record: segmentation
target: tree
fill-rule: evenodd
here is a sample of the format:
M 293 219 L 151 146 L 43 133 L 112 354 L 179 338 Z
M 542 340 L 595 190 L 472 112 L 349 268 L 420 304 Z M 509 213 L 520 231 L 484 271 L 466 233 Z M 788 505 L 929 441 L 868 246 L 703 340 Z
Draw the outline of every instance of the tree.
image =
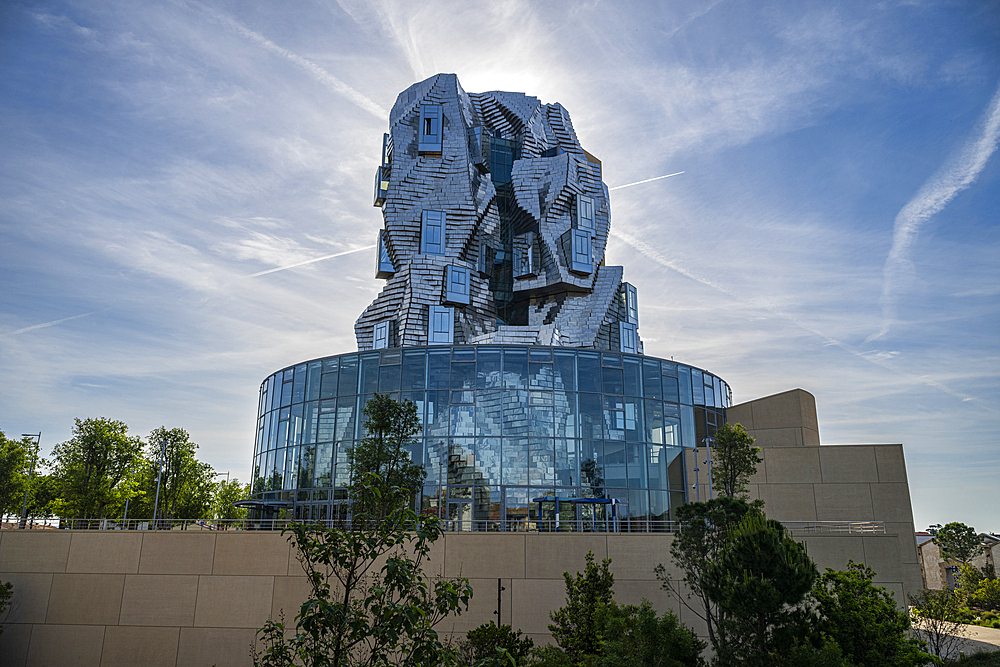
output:
M 553 622 L 548 628 L 559 647 L 572 659 L 577 660 L 586 655 L 601 655 L 604 638 L 599 621 L 599 612 L 612 602 L 614 577 L 609 571 L 610 559 L 604 558 L 600 567 L 595 563 L 593 552 L 588 552 L 585 558 L 586 562 L 584 573 L 577 572 L 575 576 L 571 576 L 568 572 L 564 573 L 566 589 L 566 605 L 550 613 L 550 618 Z
M 159 503 L 156 508 L 157 516 L 153 519 L 190 519 L 207 518 L 214 487 L 214 471 L 210 465 L 197 460 L 196 453 L 198 445 L 190 440 L 188 432 L 182 428 L 167 429 L 162 426 L 151 432 L 148 441 L 148 456 L 155 469 L 162 456 Z M 156 506 L 155 491 L 156 481 L 154 476 L 147 492 Z
M 778 656 L 804 637 L 808 631 L 809 616 L 800 606 L 816 580 L 818 573 L 804 546 L 793 539 L 779 522 L 767 519 L 761 514 L 753 513 L 745 516 L 730 532 L 718 561 L 708 565 L 702 584 L 706 595 L 722 611 L 716 624 L 719 637 L 717 661 L 721 666 L 775 664 Z
M 66 518 L 96 519 L 106 517 L 108 510 L 114 508 L 119 498 L 119 485 L 141 458 L 141 438 L 128 435 L 128 427 L 124 422 L 101 417 L 75 421 L 72 438 L 55 446 L 52 453 L 53 465 L 52 475 L 55 481 L 59 497 L 52 503 L 54 513 Z
M 458 649 L 462 659 L 468 666 L 483 661 L 493 659 L 505 654 L 514 660 L 516 665 L 522 665 L 530 657 L 534 644 L 533 639 L 526 637 L 522 638 L 520 630 L 514 631 L 510 625 L 498 626 L 492 621 L 468 632 L 465 639 L 459 642 Z
M 715 488 L 726 497 L 748 499 L 747 484 L 751 476 L 756 473 L 757 465 L 764 460 L 759 456 L 760 448 L 752 446 L 755 441 L 741 424 L 726 424 L 718 429 L 712 441 L 712 481 Z
M 939 546 L 943 560 L 957 561 L 965 565 L 981 550 L 981 541 L 973 528 L 959 522 L 950 522 L 937 531 L 932 541 Z
M 939 658 L 945 659 L 954 656 L 963 642 L 967 632 L 961 620 L 960 611 L 961 606 L 959 597 L 951 590 L 924 590 L 910 597 L 909 602 L 915 616 L 914 627 L 919 630 L 928 643 L 930 652 Z
M 10 582 L 4 582 L 0 581 L 0 635 L 2 635 L 4 629 L 7 624 L 11 612 L 14 608 L 12 604 L 13 592 L 13 584 Z
M 28 488 L 31 465 L 37 455 L 37 446 L 34 440 L 27 438 L 16 440 L 6 438 L 4 433 L 0 430 L 0 514 L 20 514 L 23 507 L 25 492 Z
M 286 636 L 284 621 L 269 620 L 257 635 L 263 647 L 253 649 L 254 665 L 272 667 L 299 664 L 313 666 L 435 665 L 454 658 L 454 650 L 444 646 L 433 627 L 443 618 L 467 608 L 473 592 L 466 579 L 432 581 L 421 568 L 433 542 L 443 534 L 438 517 L 419 514 L 412 509 L 413 482 L 424 478 L 422 467 L 414 471 L 401 448 L 415 436 L 417 424 L 409 418 L 415 412 L 412 402 L 370 401 L 365 410 L 367 437 L 354 451 L 350 461 L 354 475 L 348 491 L 354 505 L 352 526 L 326 527 L 293 523 L 288 529 L 312 590 L 296 616 L 294 632 Z
M 215 486 L 212 498 L 212 518 L 222 521 L 240 520 L 246 518 L 247 509 L 234 506 L 235 502 L 249 498 L 250 494 L 250 484 L 243 485 L 237 478 L 232 480 L 220 480 Z
M 707 645 L 698 638 L 695 632 L 681 624 L 676 615 L 669 611 L 659 617 L 647 599 L 639 605 L 618 605 L 612 602 L 600 616 L 603 635 L 606 639 L 602 657 L 593 664 L 603 667 L 697 667 L 703 664 L 700 654 Z
M 684 572 L 683 582 L 689 592 L 682 593 L 680 586 L 669 579 L 667 572 L 662 564 L 656 566 L 655 572 L 663 587 L 706 623 L 710 643 L 717 655 L 721 650 L 718 629 L 719 623 L 725 620 L 725 610 L 708 597 L 705 583 L 709 567 L 720 559 L 728 541 L 730 531 L 747 516 L 760 514 L 758 509 L 742 500 L 726 496 L 722 496 L 702 503 L 687 503 L 678 508 L 677 517 L 680 527 L 673 540 L 670 551 L 675 564 Z
M 828 568 L 815 585 L 812 596 L 821 619 L 820 628 L 837 642 L 846 658 L 856 667 L 916 667 L 927 664 L 932 659 L 921 650 L 920 642 L 910 638 L 910 617 L 899 609 L 892 595 L 884 589 L 872 584 L 875 573 L 871 568 L 851 560 L 846 571 L 838 571 Z

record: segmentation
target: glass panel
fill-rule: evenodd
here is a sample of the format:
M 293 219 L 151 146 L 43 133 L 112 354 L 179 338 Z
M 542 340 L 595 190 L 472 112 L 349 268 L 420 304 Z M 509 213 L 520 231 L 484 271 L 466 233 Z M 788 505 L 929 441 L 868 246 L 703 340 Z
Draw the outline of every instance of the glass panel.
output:
M 379 353 L 370 353 L 361 356 L 360 389 L 358 393 L 367 394 L 375 393 L 378 389 L 378 379 L 379 357 Z
M 605 441 L 604 454 L 603 461 L 598 462 L 603 465 L 605 479 L 608 487 L 623 487 L 627 486 L 626 469 L 626 462 L 625 443 L 621 442 Z
M 476 391 L 476 421 L 479 435 L 486 436 L 501 436 L 501 392 L 496 390 Z
M 643 532 L 648 530 L 648 516 L 649 512 L 648 497 L 648 492 L 644 490 L 630 490 L 628 494 L 629 504 L 629 530 L 632 532 Z
M 554 482 L 554 449 L 553 440 L 549 438 L 536 439 L 532 437 L 529 447 L 529 484 L 534 485 L 552 486 Z
M 667 491 L 659 491 L 651 490 L 649 494 L 650 504 L 649 512 L 650 516 L 650 530 L 653 532 L 669 532 L 669 527 L 667 523 L 669 520 L 669 497 Z
M 554 372 L 555 376 L 554 385 L 556 389 L 563 389 L 567 391 L 572 391 L 576 390 L 576 353 L 572 352 L 554 351 Z
M 298 404 L 293 406 L 289 422 L 289 445 L 295 446 L 302 444 L 302 436 L 304 424 L 303 414 L 304 404 Z
M 642 396 L 641 382 L 640 359 L 633 357 L 625 357 L 623 361 L 624 381 L 624 394 L 632 396 Z
M 356 411 L 356 399 L 352 396 L 342 396 L 337 399 L 337 422 L 333 440 L 353 440 L 355 431 Z M 320 440 L 326 439 L 321 437 Z
M 275 446 L 278 448 L 282 448 L 287 445 L 288 435 L 288 420 L 279 421 L 277 436 Z
M 577 430 L 576 405 L 577 397 L 576 393 L 557 391 L 553 394 L 554 411 L 554 425 L 556 437 L 576 437 L 578 434 Z
M 323 366 L 323 373 L 333 372 L 337 372 L 339 369 L 339 357 L 335 357 L 326 359 L 322 360 Z
M 450 387 L 452 390 L 473 389 L 476 387 L 476 372 L 477 370 L 475 362 L 452 362 L 451 367 L 451 382 Z
M 622 367 L 622 358 L 620 354 L 615 354 L 603 353 L 602 358 L 603 364 L 605 367 L 620 368 Z
M 529 433 L 532 438 L 539 437 L 553 437 L 554 433 L 553 424 L 553 410 L 551 406 L 542 407 L 531 406 L 529 409 Z
M 315 400 L 319 398 L 322 367 L 322 361 L 313 361 L 308 364 L 306 387 L 306 395 L 305 400 L 310 401 Z
M 332 480 L 332 458 L 333 456 L 332 443 L 321 443 L 316 446 L 316 459 L 314 471 L 314 487 L 330 487 Z
M 680 421 L 679 417 L 672 417 L 665 415 L 664 420 L 664 437 L 663 444 L 670 446 L 681 446 L 680 425 Z
M 426 391 L 427 413 L 427 421 L 426 432 L 429 437 L 446 437 L 448 434 L 448 428 L 450 420 L 450 414 L 448 409 L 449 395 L 450 391 Z
M 646 466 L 648 455 L 648 446 L 644 444 L 632 443 L 626 443 L 628 487 L 633 488 L 646 488 L 648 479 Z
M 353 355 L 341 358 L 340 365 L 340 378 L 338 391 L 338 395 L 343 396 L 353 395 L 357 394 L 358 378 L 358 357 Z
M 335 453 L 336 459 L 335 476 L 334 485 L 340 487 L 345 487 L 350 485 L 351 481 L 351 472 L 349 462 L 350 450 L 354 444 L 351 442 L 342 442 L 337 444 Z
M 378 392 L 383 393 L 399 391 L 400 387 L 400 377 L 401 371 L 400 366 L 381 366 L 379 369 Z
M 655 489 L 665 490 L 669 489 L 667 478 L 667 454 L 668 450 L 662 445 L 650 445 L 648 448 L 648 459 L 647 463 L 648 475 L 648 488 Z
M 600 358 L 597 353 L 580 352 L 578 355 L 578 387 L 581 392 L 598 392 L 602 391 Z
M 550 363 L 529 363 L 529 388 L 534 389 L 552 389 L 554 380 L 553 373 L 553 365 Z
M 577 396 L 579 396 L 579 408 L 581 435 L 585 438 L 603 439 L 604 435 L 603 417 L 603 406 L 601 394 L 586 394 L 582 393 Z
M 452 485 L 472 485 L 475 479 L 474 439 L 454 438 L 450 440 L 447 467 L 447 484 Z M 468 495 L 471 497 L 471 488 Z
M 501 451 L 500 438 L 478 438 L 476 442 L 476 455 L 475 459 L 476 471 L 476 484 L 482 483 L 496 485 L 501 484 Z
M 401 376 L 401 386 L 402 390 L 423 390 L 425 381 L 426 371 L 426 353 L 422 350 L 405 350 L 403 354 Z
M 599 440 L 581 440 L 580 465 L 580 479 L 582 496 L 600 498 L 605 497 L 604 460 L 604 442 Z
M 270 408 L 275 409 L 279 407 L 280 399 L 280 389 L 281 379 L 280 381 L 281 373 L 272 375 L 269 379 L 269 387 L 268 391 L 271 398 L 271 403 Z
M 502 387 L 501 359 L 501 353 L 499 348 L 479 348 L 477 356 L 477 389 L 498 388 Z
M 367 432 L 364 425 L 368 418 L 364 414 L 364 409 L 369 401 L 374 397 L 370 394 L 368 395 L 361 395 L 357 397 L 356 430 L 354 434 L 346 434 L 345 437 L 352 439 L 361 439 L 367 436 Z
M 693 393 L 693 405 L 704 405 L 705 402 L 703 373 L 699 370 L 691 368 L 691 378 Z
M 337 396 L 338 380 L 338 375 L 337 371 L 332 373 L 322 374 L 320 398 L 333 398 Z
M 645 419 L 645 439 L 647 442 L 664 444 L 663 421 L 663 404 L 658 400 L 645 399 L 644 403 Z
M 424 464 L 427 475 L 425 480 L 425 484 L 441 484 L 441 480 L 444 479 L 444 467 L 447 462 L 447 440 L 439 438 L 437 439 L 429 439 L 425 441 L 425 455 Z
M 317 441 L 316 435 L 319 418 L 319 401 L 313 401 L 305 404 L 304 413 L 304 421 L 302 437 L 303 444 L 313 443 Z
M 450 435 L 455 436 L 476 436 L 475 409 L 474 405 L 451 405 L 450 408 Z
M 506 485 L 528 485 L 528 438 L 505 438 L 502 443 L 502 483 Z
M 427 385 L 428 389 L 450 389 L 450 369 L 451 365 L 450 358 L 451 354 L 449 349 L 441 349 L 439 350 L 433 350 L 428 353 L 428 366 Z
M 306 364 L 301 364 L 295 367 L 294 379 L 292 395 L 292 403 L 299 403 L 303 401 L 305 397 L 306 371 L 307 367 Z
M 307 445 L 302 448 L 299 460 L 298 483 L 298 488 L 309 488 L 313 486 L 312 482 L 316 451 L 316 445 Z
M 528 436 L 528 416 L 527 412 L 528 392 L 505 390 L 502 394 L 502 434 L 506 436 Z
M 693 408 L 689 406 L 681 406 L 681 423 L 682 445 L 685 447 L 692 448 L 696 446 L 696 434 L 694 412 Z
M 603 393 L 621 395 L 624 391 L 623 371 L 621 369 L 603 368 Z
M 418 436 L 423 434 L 424 429 L 423 426 L 426 422 L 424 392 L 402 392 L 400 396 L 402 401 L 409 401 L 414 403 L 417 409 L 416 413 L 421 426 Z
M 452 405 L 461 404 L 470 404 L 474 403 L 475 391 L 450 391 Z
M 528 380 L 528 371 L 527 350 L 521 349 L 505 349 L 503 355 L 503 372 L 504 388 L 511 389 L 526 389 Z
M 659 361 L 651 359 L 643 359 L 643 396 L 646 398 L 662 398 L 661 374 Z
M 286 382 L 282 384 L 280 404 L 283 407 L 289 406 L 291 402 L 292 392 L 292 382 Z
M 506 529 L 508 531 L 526 531 L 530 505 L 530 501 L 528 489 L 524 488 L 515 488 L 509 487 L 504 489 L 504 498 Z
M 643 403 L 642 399 L 627 396 L 624 400 L 624 410 L 625 440 L 635 442 L 644 441 L 645 432 L 643 426 Z
M 667 461 L 667 488 L 674 490 L 683 490 L 686 488 L 685 481 L 685 471 L 683 449 L 679 447 L 666 447 L 664 454 Z
M 686 366 L 680 365 L 678 367 L 678 377 L 680 400 L 679 402 L 686 405 L 691 405 L 692 403 L 690 368 Z
M 675 403 L 679 402 L 678 382 L 678 378 L 663 376 L 662 381 L 664 397 L 664 400 L 670 402 Z
M 283 489 L 297 489 L 298 466 L 300 447 L 290 447 L 287 451 L 285 466 L 285 477 Z
M 712 376 L 713 385 L 714 393 L 715 400 L 713 404 L 718 408 L 723 408 L 723 397 L 722 388 L 720 384 L 720 380 L 718 377 Z
M 625 436 L 624 403 L 622 398 L 613 396 L 604 396 L 603 405 L 604 435 L 605 439 L 612 440 L 624 440 Z
M 555 485 L 563 487 L 574 487 L 580 484 L 580 479 L 578 467 L 579 462 L 578 447 L 578 442 L 573 439 L 556 438 L 555 443 Z M 576 496 L 577 492 L 575 488 L 571 493 Z

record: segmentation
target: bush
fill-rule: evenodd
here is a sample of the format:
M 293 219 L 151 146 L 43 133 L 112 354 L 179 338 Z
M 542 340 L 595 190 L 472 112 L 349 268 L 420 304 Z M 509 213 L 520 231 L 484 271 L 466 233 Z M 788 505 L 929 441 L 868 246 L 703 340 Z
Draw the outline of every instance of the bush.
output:
M 459 653 L 465 663 L 471 665 L 483 660 L 497 659 L 501 655 L 500 651 L 505 651 L 507 655 L 513 658 L 517 665 L 522 665 L 531 653 L 534 646 L 533 640 L 529 638 L 522 638 L 520 630 L 514 631 L 510 625 L 498 626 L 492 621 L 468 632 L 465 639 L 458 642 Z

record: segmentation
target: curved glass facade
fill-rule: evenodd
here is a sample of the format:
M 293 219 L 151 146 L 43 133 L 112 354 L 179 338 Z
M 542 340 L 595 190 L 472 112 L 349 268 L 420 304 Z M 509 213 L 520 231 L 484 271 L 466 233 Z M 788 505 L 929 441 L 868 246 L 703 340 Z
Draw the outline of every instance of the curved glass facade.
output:
M 254 463 L 254 498 L 283 504 L 292 519 L 319 520 L 346 518 L 349 512 L 347 454 L 363 436 L 361 409 L 375 392 L 416 403 L 423 431 L 410 447 L 412 458 L 423 463 L 428 477 L 418 502 L 420 511 L 442 516 L 451 530 L 599 530 L 664 531 L 675 507 L 686 501 L 688 485 L 682 451 L 713 435 L 731 401 L 730 389 L 720 378 L 690 366 L 647 356 L 558 347 L 494 345 L 410 347 L 337 355 L 295 365 L 271 375 L 261 385 Z

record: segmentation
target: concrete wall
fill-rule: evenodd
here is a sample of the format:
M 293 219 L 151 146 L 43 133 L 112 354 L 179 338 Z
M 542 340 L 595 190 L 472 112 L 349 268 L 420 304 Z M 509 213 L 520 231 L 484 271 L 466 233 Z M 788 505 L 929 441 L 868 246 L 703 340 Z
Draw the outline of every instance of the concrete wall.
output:
M 42 530 L 26 531 L 0 531 L 0 580 L 14 582 L 16 613 L 0 638 L 0 663 L 6 667 L 59 665 L 99 666 L 136 665 L 173 667 L 250 665 L 249 645 L 258 627 L 281 611 L 291 622 L 309 589 L 292 547 L 281 534 L 261 532 L 139 532 Z M 548 612 L 564 604 L 563 572 L 582 570 L 588 549 L 598 558 L 611 557 L 617 600 L 635 604 L 645 597 L 659 610 L 674 609 L 684 622 L 704 633 L 696 618 L 661 589 L 652 569 L 662 562 L 675 579 L 680 576 L 669 561 L 670 536 L 649 534 L 449 534 L 434 545 L 428 571 L 434 575 L 469 578 L 476 592 L 468 613 L 440 624 L 439 631 L 458 634 L 495 619 L 498 576 L 503 584 L 501 619 L 542 643 L 548 642 Z M 810 554 L 820 567 L 843 567 L 849 558 L 867 562 L 879 572 L 879 581 L 899 598 L 905 587 L 894 535 L 851 536 L 815 535 L 805 539 Z
M 898 561 L 886 564 L 892 569 L 889 579 L 902 579 L 906 596 L 918 592 L 923 585 L 914 532 L 912 512 L 902 444 L 848 445 L 820 445 L 815 397 L 801 388 L 739 404 L 727 409 L 727 422 L 743 424 L 760 448 L 763 460 L 749 484 L 750 497 L 764 499 L 766 515 L 780 521 L 879 521 L 884 523 L 887 534 L 893 536 Z M 704 449 L 701 449 L 700 498 L 709 498 Z M 693 480 L 694 454 L 688 451 L 689 478 Z

